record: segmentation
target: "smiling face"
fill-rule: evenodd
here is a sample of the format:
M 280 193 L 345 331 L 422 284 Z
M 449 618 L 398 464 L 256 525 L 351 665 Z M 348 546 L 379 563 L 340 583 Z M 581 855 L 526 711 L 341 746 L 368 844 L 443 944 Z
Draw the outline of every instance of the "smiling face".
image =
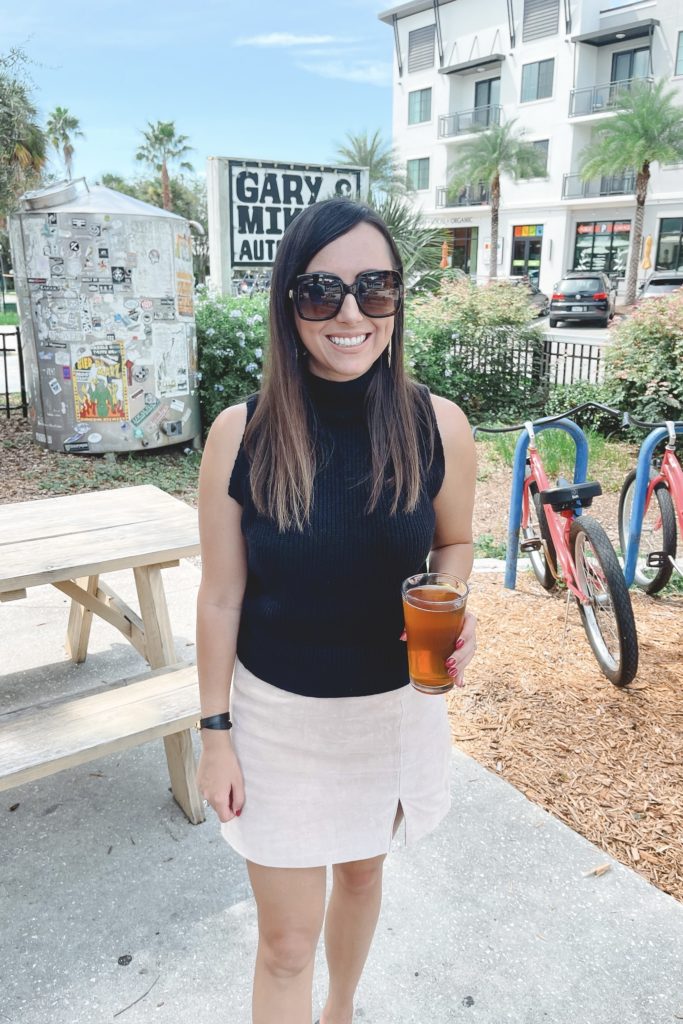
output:
M 303 321 L 295 311 L 294 317 L 299 336 L 309 355 L 308 366 L 314 375 L 330 380 L 343 381 L 357 378 L 367 371 L 389 345 L 395 322 L 394 316 L 383 318 L 370 318 L 361 312 L 353 295 L 347 294 L 339 311 L 333 319 L 322 321 Z M 362 222 L 320 250 L 304 269 L 306 273 L 325 272 L 337 275 L 348 285 L 352 285 L 357 275 L 368 270 L 395 270 L 389 245 L 379 230 L 369 223 Z

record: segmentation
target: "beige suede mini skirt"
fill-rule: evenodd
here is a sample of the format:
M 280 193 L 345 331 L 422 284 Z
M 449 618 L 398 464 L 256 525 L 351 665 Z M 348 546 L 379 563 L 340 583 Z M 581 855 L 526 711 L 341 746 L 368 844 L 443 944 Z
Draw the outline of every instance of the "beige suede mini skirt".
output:
M 444 695 L 424 695 L 408 685 L 393 691 L 367 696 L 343 698 L 316 698 L 289 693 L 256 677 L 237 661 L 231 690 L 232 740 L 245 780 L 245 802 L 241 816 L 221 825 L 223 837 L 242 857 L 264 866 L 295 868 L 321 866 L 364 859 L 388 853 L 398 810 L 403 810 L 406 844 L 412 844 L 437 826 L 450 808 L 449 773 L 451 738 Z

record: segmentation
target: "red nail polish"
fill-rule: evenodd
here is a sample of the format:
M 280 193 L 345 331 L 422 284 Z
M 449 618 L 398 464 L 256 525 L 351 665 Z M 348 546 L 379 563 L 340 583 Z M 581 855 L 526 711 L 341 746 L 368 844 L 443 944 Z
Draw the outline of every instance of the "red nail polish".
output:
M 453 656 L 450 656 L 450 657 L 446 659 L 445 664 L 449 668 L 455 665 L 455 660 Z
M 235 814 L 238 818 L 241 815 L 242 811 L 242 809 L 239 810 L 235 812 Z
M 407 639 L 407 634 L 405 630 L 404 630 L 401 635 L 399 639 L 403 641 L 406 641 Z
M 460 637 L 455 644 L 455 648 L 456 650 L 460 650 L 464 645 L 464 640 Z

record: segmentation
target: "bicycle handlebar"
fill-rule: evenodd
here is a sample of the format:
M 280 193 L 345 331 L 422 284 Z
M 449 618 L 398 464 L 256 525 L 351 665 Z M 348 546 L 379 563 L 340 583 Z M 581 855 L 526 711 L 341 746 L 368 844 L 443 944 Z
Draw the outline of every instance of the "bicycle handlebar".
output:
M 543 417 L 532 421 L 532 426 L 536 426 L 547 423 L 558 421 L 568 416 L 581 411 L 592 408 L 601 410 L 615 416 L 621 417 L 622 421 L 622 427 L 628 425 L 627 419 L 629 414 L 600 403 L 594 402 L 587 402 L 555 415 Z M 476 438 L 477 432 L 494 433 L 501 433 L 518 431 L 526 428 L 526 423 L 522 423 L 514 425 L 502 427 L 496 427 L 474 426 L 472 435 Z
M 650 422 L 642 421 L 632 416 L 629 412 L 623 413 L 625 421 L 623 425 L 628 426 L 633 425 L 637 427 L 650 430 L 660 428 L 668 428 L 668 422 L 664 421 L 656 422 Z M 676 426 L 683 426 L 683 421 L 679 420 L 677 421 L 670 421 Z

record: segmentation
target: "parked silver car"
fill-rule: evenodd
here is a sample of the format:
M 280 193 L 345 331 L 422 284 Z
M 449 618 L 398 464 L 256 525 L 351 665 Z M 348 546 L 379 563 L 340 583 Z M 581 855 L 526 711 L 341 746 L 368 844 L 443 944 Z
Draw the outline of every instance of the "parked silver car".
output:
M 683 286 L 683 272 L 675 271 L 654 271 L 641 287 L 639 300 L 656 298 L 670 293 Z

